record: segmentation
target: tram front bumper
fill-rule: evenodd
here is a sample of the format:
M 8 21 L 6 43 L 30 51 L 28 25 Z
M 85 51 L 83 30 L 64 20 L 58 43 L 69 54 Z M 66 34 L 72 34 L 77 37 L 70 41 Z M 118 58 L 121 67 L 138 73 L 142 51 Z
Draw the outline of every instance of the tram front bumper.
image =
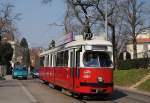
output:
M 91 83 L 81 82 L 79 87 L 75 89 L 77 90 L 76 91 L 82 94 L 110 94 L 111 95 L 113 91 L 113 83 Z

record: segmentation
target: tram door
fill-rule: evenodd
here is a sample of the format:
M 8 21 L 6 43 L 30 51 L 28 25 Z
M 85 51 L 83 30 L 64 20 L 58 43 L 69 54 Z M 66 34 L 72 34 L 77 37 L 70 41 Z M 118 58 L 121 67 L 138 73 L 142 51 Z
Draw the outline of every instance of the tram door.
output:
M 68 88 L 73 89 L 74 87 L 74 78 L 75 64 L 75 60 L 76 62 L 75 57 L 75 49 L 74 49 L 70 51 L 70 87 Z

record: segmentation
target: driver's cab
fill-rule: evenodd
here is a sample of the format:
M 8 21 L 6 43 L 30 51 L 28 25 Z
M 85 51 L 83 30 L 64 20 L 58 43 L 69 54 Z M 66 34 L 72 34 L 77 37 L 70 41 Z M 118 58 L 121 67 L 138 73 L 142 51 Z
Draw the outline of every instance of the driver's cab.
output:
M 106 46 L 95 45 L 91 45 L 87 47 L 86 45 L 83 45 L 81 50 L 81 47 L 79 51 L 78 49 L 76 52 L 76 64 L 78 67 L 85 68 L 101 68 L 99 67 L 108 68 L 112 68 L 113 66 L 112 59 L 113 61 L 112 47 L 110 46 Z M 95 48 L 95 46 L 99 47 L 97 48 Z M 103 49 L 106 48 L 108 49 Z

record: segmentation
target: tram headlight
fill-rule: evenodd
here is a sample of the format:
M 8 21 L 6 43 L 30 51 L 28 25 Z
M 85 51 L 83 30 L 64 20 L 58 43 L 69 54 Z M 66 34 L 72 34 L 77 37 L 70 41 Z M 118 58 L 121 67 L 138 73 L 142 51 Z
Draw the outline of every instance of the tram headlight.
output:
M 98 78 L 98 82 L 103 82 L 103 77 L 98 77 L 97 80 Z
M 86 78 L 90 78 L 91 76 L 91 71 L 89 70 L 85 70 L 83 74 L 84 74 L 83 77 Z

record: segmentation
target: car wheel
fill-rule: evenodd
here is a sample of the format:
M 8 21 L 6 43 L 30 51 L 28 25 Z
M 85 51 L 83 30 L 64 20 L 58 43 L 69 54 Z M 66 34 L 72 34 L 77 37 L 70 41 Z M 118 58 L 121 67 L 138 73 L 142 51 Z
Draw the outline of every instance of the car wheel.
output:
M 27 80 L 27 77 L 23 78 L 26 80 Z

